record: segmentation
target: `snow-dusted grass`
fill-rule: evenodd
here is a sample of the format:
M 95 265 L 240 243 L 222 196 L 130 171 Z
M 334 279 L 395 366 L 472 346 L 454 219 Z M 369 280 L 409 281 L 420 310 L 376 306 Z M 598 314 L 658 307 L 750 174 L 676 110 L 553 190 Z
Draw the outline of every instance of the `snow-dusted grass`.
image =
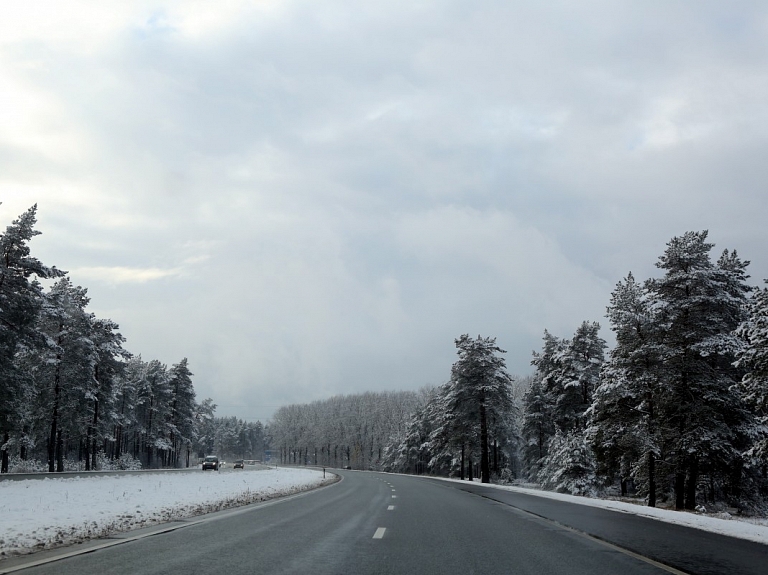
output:
M 0 482 L 0 556 L 6 557 L 69 544 L 114 533 L 268 499 L 309 489 L 332 481 L 332 475 L 324 481 L 322 472 L 309 469 L 280 468 L 257 471 L 154 474 L 68 478 L 53 478 Z
M 716 517 L 696 512 L 677 511 L 668 509 L 654 508 L 620 501 L 583 497 L 522 487 L 492 484 L 486 485 L 498 489 L 506 490 L 583 505 L 607 509 L 620 512 L 629 513 L 671 523 L 699 529 L 711 532 L 752 541 L 768 545 L 768 521 L 764 518 L 755 518 L 727 516 Z M 447 481 L 464 482 L 457 479 L 437 478 Z

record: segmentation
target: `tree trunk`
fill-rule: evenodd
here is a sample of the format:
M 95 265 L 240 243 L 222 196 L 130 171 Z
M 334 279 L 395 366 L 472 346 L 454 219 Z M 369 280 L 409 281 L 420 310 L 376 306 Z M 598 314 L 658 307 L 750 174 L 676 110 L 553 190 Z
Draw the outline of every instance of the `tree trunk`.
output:
M 684 469 L 677 469 L 675 476 L 675 507 L 678 511 L 684 509 L 685 480 L 686 477 Z
M 656 493 L 655 470 L 655 453 L 648 451 L 648 464 L 647 468 L 648 478 L 648 507 L 656 507 Z
M 743 461 L 739 459 L 731 465 L 730 481 L 732 488 L 732 494 L 734 498 L 740 498 L 742 494 L 741 486 L 742 482 L 743 466 Z
M 97 383 L 97 391 L 94 400 L 94 411 L 92 424 L 89 430 L 90 434 L 91 448 L 91 469 L 96 470 L 97 446 L 96 432 L 98 428 L 99 409 L 98 388 L 100 386 L 98 364 L 94 368 L 94 378 Z
M 9 432 L 5 431 L 3 435 L 3 447 L 2 452 L 0 455 L 1 460 L 0 465 L 0 473 L 9 473 L 9 455 L 8 450 L 6 446 L 10 439 Z
M 48 472 L 54 472 L 55 468 L 55 461 L 58 420 L 58 412 L 60 396 L 60 365 L 61 357 L 58 353 L 56 357 L 57 362 L 54 374 L 54 401 L 48 445 Z
M 471 456 L 471 454 L 468 458 L 468 481 L 472 482 L 473 480 L 473 464 Z
M 61 428 L 57 430 L 56 446 L 55 450 L 56 456 L 56 472 L 64 472 L 64 466 L 63 462 L 64 458 L 64 448 Z
M 480 406 L 480 419 L 481 459 L 481 483 L 490 483 L 490 472 L 488 452 L 489 447 L 488 442 L 488 432 L 486 408 L 485 404 L 484 397 L 481 397 Z
M 463 480 L 465 479 L 465 445 L 466 444 L 462 443 L 461 450 L 461 462 L 460 479 Z
M 687 481 L 685 499 L 685 509 L 690 510 L 694 510 L 696 506 L 696 497 L 698 478 L 698 459 L 694 456 L 690 462 Z

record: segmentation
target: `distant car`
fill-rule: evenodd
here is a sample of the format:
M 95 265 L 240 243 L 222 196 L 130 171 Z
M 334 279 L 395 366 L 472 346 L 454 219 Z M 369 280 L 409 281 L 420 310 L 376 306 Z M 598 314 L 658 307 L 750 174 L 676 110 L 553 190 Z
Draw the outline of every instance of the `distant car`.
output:
M 351 470 L 352 468 L 352 467 L 348 465 L 343 468 L 346 470 Z
M 211 469 L 217 471 L 219 470 L 221 464 L 220 463 L 218 457 L 213 455 L 208 455 L 210 456 L 206 456 L 203 462 L 202 467 L 203 470 Z
M 239 469 L 237 468 L 243 469 L 244 467 L 244 460 L 240 459 L 241 460 L 236 460 L 233 465 L 234 469 Z

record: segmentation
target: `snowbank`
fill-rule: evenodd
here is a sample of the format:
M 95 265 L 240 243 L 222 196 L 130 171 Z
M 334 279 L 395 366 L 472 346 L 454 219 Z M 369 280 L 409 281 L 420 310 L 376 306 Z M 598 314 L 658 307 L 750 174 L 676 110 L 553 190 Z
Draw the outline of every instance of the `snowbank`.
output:
M 183 474 L 145 474 L 139 475 L 41 479 L 0 482 L 0 556 L 6 557 L 69 544 L 114 533 L 254 502 L 309 489 L 333 481 L 332 476 L 324 481 L 322 473 L 315 470 L 279 468 L 258 471 L 189 473 Z

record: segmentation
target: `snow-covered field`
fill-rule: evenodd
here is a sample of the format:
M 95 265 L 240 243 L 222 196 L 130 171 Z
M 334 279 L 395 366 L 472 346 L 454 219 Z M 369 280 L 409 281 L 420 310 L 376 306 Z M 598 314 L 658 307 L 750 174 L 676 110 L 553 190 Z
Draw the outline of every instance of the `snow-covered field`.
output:
M 331 482 L 332 474 L 324 481 L 323 473 L 315 470 L 281 468 L 257 471 L 156 474 L 25 480 L 0 482 L 0 556 L 6 557 L 69 544 L 114 533 L 290 494 Z
M 768 520 L 761 518 L 754 519 L 723 514 L 719 517 L 698 513 L 655 508 L 620 501 L 583 497 L 521 487 L 490 484 L 489 487 L 523 493 L 531 495 L 559 500 L 577 504 L 601 508 L 638 515 L 670 523 L 682 525 L 720 534 L 748 540 L 768 545 Z M 463 482 L 457 479 L 436 478 L 448 481 Z

